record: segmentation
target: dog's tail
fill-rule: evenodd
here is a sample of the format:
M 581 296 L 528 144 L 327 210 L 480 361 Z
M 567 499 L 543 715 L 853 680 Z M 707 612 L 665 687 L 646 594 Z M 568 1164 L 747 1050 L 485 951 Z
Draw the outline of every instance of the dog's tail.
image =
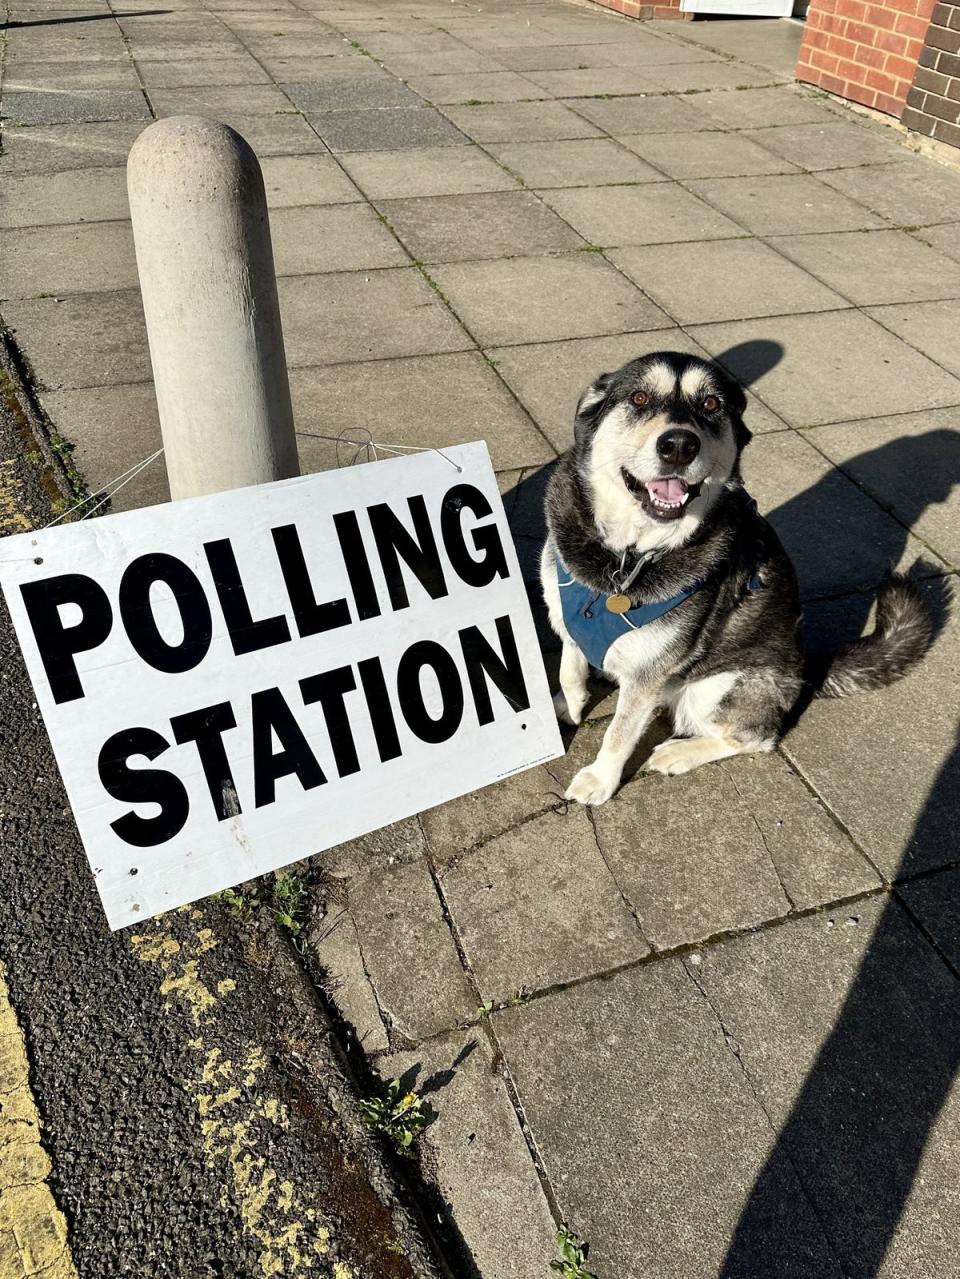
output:
M 898 680 L 926 655 L 935 637 L 933 618 L 916 586 L 901 575 L 892 575 L 881 587 L 878 595 L 876 626 L 872 633 L 814 660 L 810 674 L 814 696 L 820 698 L 840 698 L 856 692 L 884 687 Z

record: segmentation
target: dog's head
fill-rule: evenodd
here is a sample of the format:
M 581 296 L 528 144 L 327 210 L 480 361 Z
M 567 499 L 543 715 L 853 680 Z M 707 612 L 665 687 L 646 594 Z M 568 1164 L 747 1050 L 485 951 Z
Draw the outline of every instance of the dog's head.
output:
M 741 419 L 747 400 L 741 387 L 713 362 L 678 352 L 656 352 L 631 361 L 617 371 L 600 375 L 581 396 L 574 424 L 576 458 L 592 490 L 597 521 L 611 532 L 616 542 L 642 541 L 678 545 L 690 537 L 728 483 L 739 479 L 739 456 L 751 435 Z

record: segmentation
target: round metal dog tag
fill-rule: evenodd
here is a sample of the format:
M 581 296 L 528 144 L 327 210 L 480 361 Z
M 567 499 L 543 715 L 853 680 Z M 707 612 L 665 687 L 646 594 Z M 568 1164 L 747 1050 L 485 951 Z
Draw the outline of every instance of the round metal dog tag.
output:
M 631 601 L 628 595 L 616 594 L 608 597 L 606 601 L 606 607 L 609 612 L 616 614 L 623 614 L 629 610 L 631 606 Z

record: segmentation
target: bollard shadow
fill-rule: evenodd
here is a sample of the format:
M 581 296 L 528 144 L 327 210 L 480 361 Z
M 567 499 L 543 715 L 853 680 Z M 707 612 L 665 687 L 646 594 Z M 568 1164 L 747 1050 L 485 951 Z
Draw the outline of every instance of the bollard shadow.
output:
M 801 1256 L 787 1272 L 781 1249 L 771 1248 L 771 1236 L 796 1216 L 797 1181 L 810 1202 L 844 1279 L 875 1279 L 897 1231 L 929 1136 L 960 1069 L 960 973 L 932 949 L 909 909 L 909 895 L 898 889 L 890 895 L 832 1032 L 823 1044 L 741 1214 L 718 1279 L 821 1279 Z M 859 636 L 867 625 L 877 585 L 904 553 L 910 528 L 933 505 L 945 502 L 960 488 L 960 409 L 955 429 L 940 428 L 866 448 L 793 499 L 766 513 L 797 565 L 804 598 L 823 602 L 804 607 L 808 652 L 828 651 Z M 918 812 L 893 880 L 952 866 L 957 862 L 955 833 L 960 807 L 960 736 Z M 542 539 L 546 528 L 534 520 L 550 468 L 544 468 L 505 495 L 517 541 Z M 950 612 L 948 579 L 936 576 L 941 566 L 918 562 L 910 572 L 922 589 L 939 631 Z M 718 358 L 742 380 L 757 376 L 774 355 L 761 344 L 747 344 Z M 531 597 L 542 628 L 546 621 L 537 583 L 531 582 Z M 955 689 L 946 695 L 945 708 L 953 708 Z
M 99 21 L 148 16 L 162 16 L 175 12 L 170 10 L 140 10 L 136 11 L 114 11 L 107 13 L 43 19 L 19 20 L 9 20 L 0 24 L 0 31 L 18 29 Z

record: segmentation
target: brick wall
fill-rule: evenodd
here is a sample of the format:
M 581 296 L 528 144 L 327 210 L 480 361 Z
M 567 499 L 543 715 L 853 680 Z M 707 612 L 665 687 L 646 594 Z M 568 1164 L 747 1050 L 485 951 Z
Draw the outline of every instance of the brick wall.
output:
M 592 0 L 596 4 L 616 11 L 629 17 L 647 20 L 657 18 L 687 19 L 692 18 L 693 14 L 681 12 L 679 0 L 674 3 L 659 3 L 651 2 L 645 3 L 640 0 Z
M 960 0 L 944 0 L 935 7 L 906 106 L 901 119 L 909 129 L 960 148 Z
M 885 113 L 900 117 L 913 82 L 935 0 L 811 0 L 796 71 L 797 79 Z

